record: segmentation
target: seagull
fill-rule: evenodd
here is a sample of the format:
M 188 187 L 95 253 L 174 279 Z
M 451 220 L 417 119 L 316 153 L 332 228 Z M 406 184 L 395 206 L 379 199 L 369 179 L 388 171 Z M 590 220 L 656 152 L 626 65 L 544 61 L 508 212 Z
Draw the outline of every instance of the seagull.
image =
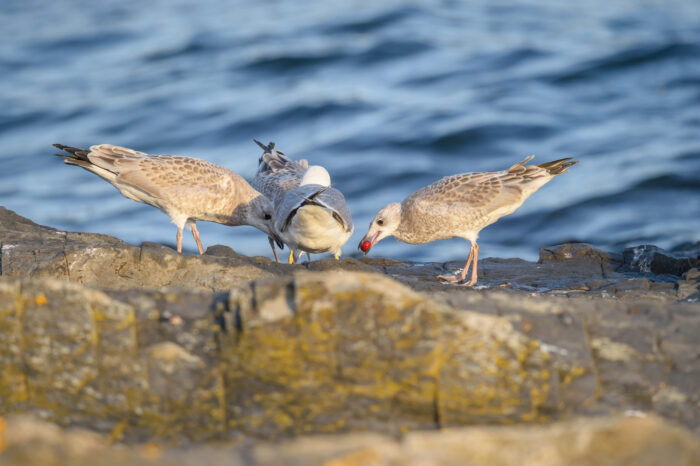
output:
M 275 208 L 274 222 L 276 233 L 290 248 L 289 263 L 296 263 L 303 252 L 312 253 L 331 252 L 338 259 L 343 245 L 349 238 L 354 230 L 350 213 L 342 193 L 330 185 L 330 176 L 322 166 L 309 166 L 306 160 L 293 161 L 282 152 L 276 149 L 273 141 L 266 145 L 254 139 L 254 141 L 264 152 L 260 158 L 258 171 L 252 185 L 266 196 L 271 199 Z M 273 241 L 269 240 L 276 258 L 277 256 Z
M 169 155 L 153 155 L 110 144 L 94 145 L 87 150 L 59 144 L 53 145 L 66 153 L 56 154 L 64 159 L 66 164 L 78 166 L 98 175 L 113 185 L 126 197 L 137 202 L 148 204 L 166 213 L 177 227 L 177 252 L 182 253 L 182 233 L 185 226 L 189 224 L 200 254 L 204 252 L 195 221 L 200 220 L 213 222 L 231 226 L 248 225 L 257 228 L 279 242 L 274 230 L 272 218 L 274 211 L 271 201 L 251 187 L 246 180 L 227 168 L 197 158 Z
M 295 253 L 291 253 L 291 262 L 296 263 L 303 252 L 316 253 L 331 252 L 338 260 L 341 253 L 341 248 L 351 236 L 354 230 L 351 216 L 344 197 L 341 192 L 330 186 L 330 176 L 322 166 L 310 166 L 305 173 L 298 187 L 288 191 L 279 205 L 275 209 L 274 227 L 279 236 Z
M 282 202 L 286 193 L 290 190 L 299 186 L 308 166 L 308 162 L 304 160 L 294 161 L 287 157 L 282 151 L 276 150 L 274 141 L 266 145 L 254 139 L 254 142 L 265 152 L 259 159 L 258 170 L 255 177 L 251 182 L 252 186 L 272 201 L 275 208 Z M 275 258 L 278 263 L 279 259 L 275 246 L 275 241 L 271 234 L 269 241 Z M 292 261 L 293 253 L 290 249 L 290 264 Z
M 531 155 L 506 170 L 491 172 L 457 174 L 446 177 L 411 194 L 400 203 L 396 202 L 388 204 L 379 211 L 370 224 L 368 232 L 357 247 L 366 254 L 381 239 L 393 235 L 400 241 L 412 244 L 421 244 L 437 240 L 458 237 L 470 241 L 470 250 L 465 266 L 460 273 L 440 275 L 436 278 L 452 283 L 469 286 L 475 285 L 477 281 L 477 265 L 479 250 L 477 239 L 480 231 L 500 218 L 513 212 L 531 195 L 554 177 L 565 172 L 578 161 L 567 158 L 537 165 L 524 165 L 535 157 Z M 465 282 L 469 268 L 473 264 L 470 280 Z

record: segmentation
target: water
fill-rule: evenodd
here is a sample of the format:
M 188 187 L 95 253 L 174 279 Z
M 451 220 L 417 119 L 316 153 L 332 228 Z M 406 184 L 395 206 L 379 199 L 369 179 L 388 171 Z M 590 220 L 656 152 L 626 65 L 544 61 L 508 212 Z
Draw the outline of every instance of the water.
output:
M 149 240 L 173 245 L 176 230 L 163 213 L 121 197 L 113 187 L 88 172 L 61 164 L 50 144 L 57 142 L 78 146 L 110 142 L 152 152 L 199 156 L 251 178 L 260 152 L 251 140 L 273 141 L 289 155 L 327 166 L 337 187 L 346 194 L 357 230 L 343 251 L 352 253 L 378 208 L 450 173 L 504 169 L 532 153 L 540 163 L 570 155 L 581 163 L 537 192 L 515 213 L 482 231 L 480 242 L 482 256 L 535 258 L 540 246 L 575 240 L 610 249 L 649 242 L 665 248 L 700 240 L 700 1 L 497 2 L 492 0 L 429 2 L 185 1 L 83 0 L 3 0 L 0 4 L 0 204 L 40 223 L 63 229 L 111 234 L 134 244 Z M 417 260 L 443 260 L 465 258 L 468 247 L 459 239 L 418 246 L 405 245 L 389 238 L 373 249 L 372 254 Z M 246 254 L 271 254 L 265 237 L 251 227 L 235 228 L 201 222 L 200 231 L 205 246 L 224 243 Z M 184 247 L 194 252 L 194 242 L 188 234 Z

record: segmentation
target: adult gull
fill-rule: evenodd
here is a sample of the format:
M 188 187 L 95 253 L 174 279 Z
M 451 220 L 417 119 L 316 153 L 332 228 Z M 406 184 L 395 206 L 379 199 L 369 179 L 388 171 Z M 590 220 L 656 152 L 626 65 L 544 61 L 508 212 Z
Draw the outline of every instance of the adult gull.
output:
M 309 166 L 306 160 L 294 161 L 275 148 L 273 141 L 266 145 L 254 140 L 265 151 L 260 158 L 258 171 L 252 185 L 272 201 L 275 209 L 274 222 L 276 234 L 290 247 L 289 263 L 296 263 L 303 252 L 311 253 L 331 252 L 338 259 L 343 244 L 348 240 L 354 230 L 350 213 L 342 193 L 330 185 L 330 176 L 322 166 Z M 276 255 L 274 244 L 270 241 L 271 246 Z
M 283 242 L 296 252 L 292 257 L 292 261 L 297 263 L 302 251 L 308 254 L 330 252 L 338 259 L 341 253 L 341 248 L 351 236 L 354 230 L 352 219 L 344 197 L 340 191 L 330 186 L 330 176 L 322 166 L 309 166 L 298 187 L 288 191 L 275 211 L 274 227 Z

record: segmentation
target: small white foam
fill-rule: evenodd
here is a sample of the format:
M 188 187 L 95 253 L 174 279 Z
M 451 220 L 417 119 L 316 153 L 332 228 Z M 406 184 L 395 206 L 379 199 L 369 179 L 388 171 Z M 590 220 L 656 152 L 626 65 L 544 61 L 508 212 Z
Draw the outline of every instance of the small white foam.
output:
M 642 246 L 633 248 L 633 256 L 632 260 L 631 265 L 639 267 L 640 272 L 645 273 L 651 273 L 651 265 L 649 259 L 649 255 L 645 254 L 646 248 Z

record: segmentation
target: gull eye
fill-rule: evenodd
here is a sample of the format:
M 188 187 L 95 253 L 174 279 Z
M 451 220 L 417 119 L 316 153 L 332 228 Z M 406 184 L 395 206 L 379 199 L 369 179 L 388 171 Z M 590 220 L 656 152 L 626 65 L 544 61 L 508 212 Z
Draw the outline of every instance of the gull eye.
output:
M 266 220 L 270 220 L 271 219 L 271 215 L 266 213 L 264 216 L 265 221 Z
M 382 226 L 384 223 L 384 221 L 380 219 L 381 220 L 377 220 L 377 224 L 380 226 Z

